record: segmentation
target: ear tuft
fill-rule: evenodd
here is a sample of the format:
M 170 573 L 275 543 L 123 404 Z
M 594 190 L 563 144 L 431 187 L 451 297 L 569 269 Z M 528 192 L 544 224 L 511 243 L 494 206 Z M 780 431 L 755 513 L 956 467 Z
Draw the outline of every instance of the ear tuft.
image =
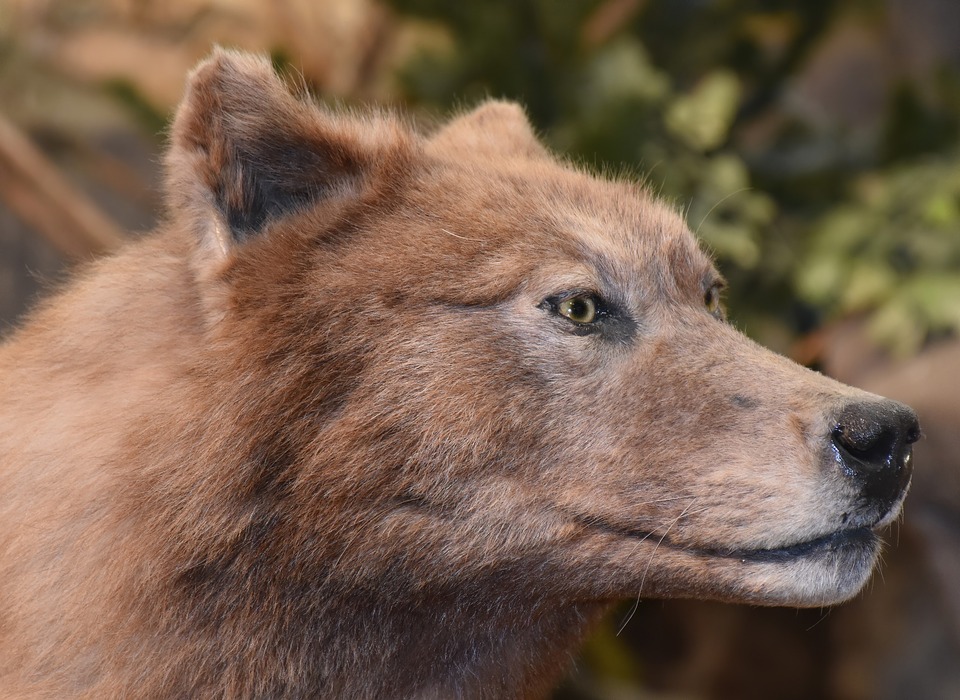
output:
M 170 208 L 179 216 L 187 215 L 204 240 L 212 240 L 222 252 L 263 231 L 271 222 L 301 210 L 318 200 L 357 190 L 369 163 L 376 159 L 374 145 L 354 120 L 338 117 L 293 97 L 265 58 L 217 48 L 189 77 L 185 95 L 174 119 L 167 162 Z M 381 140 L 390 135 L 390 129 L 382 127 L 375 132 Z
M 522 107 L 514 102 L 498 100 L 489 100 L 473 110 L 451 121 L 432 138 L 432 145 L 438 148 L 454 148 L 462 153 L 465 149 L 475 155 L 487 157 L 541 158 L 549 154 L 537 138 Z

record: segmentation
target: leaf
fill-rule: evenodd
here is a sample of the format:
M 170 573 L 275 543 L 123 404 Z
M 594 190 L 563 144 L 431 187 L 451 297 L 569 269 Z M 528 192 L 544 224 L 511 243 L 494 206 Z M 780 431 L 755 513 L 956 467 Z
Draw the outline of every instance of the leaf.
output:
M 823 254 L 808 260 L 795 271 L 795 285 L 801 298 L 813 304 L 824 306 L 829 304 L 837 295 L 842 283 L 846 276 L 846 266 L 844 260 L 839 256 L 827 254 Z
M 844 280 L 840 280 L 842 291 L 840 298 L 840 305 L 842 312 L 853 313 L 875 307 L 890 297 L 898 282 L 896 274 L 885 264 L 869 261 L 862 261 L 853 263 Z
M 946 192 L 937 192 L 924 203 L 922 214 L 925 221 L 933 225 L 946 226 L 956 225 L 960 219 L 960 208 L 958 208 L 956 197 Z
M 644 48 L 639 42 L 631 38 L 624 38 L 610 44 L 598 52 L 587 66 L 581 100 L 585 113 L 593 112 L 612 102 L 633 99 L 645 102 L 659 102 L 670 92 L 669 78 L 652 66 Z
M 870 318 L 867 328 L 868 334 L 873 341 L 890 349 L 893 354 L 898 357 L 907 357 L 916 353 L 925 338 L 925 329 L 915 310 L 902 299 L 896 299 L 879 308 Z
M 913 278 L 903 291 L 903 297 L 916 308 L 932 329 L 960 331 L 960 275 L 927 273 Z
M 696 150 L 707 151 L 716 148 L 725 140 L 739 104 L 741 90 L 738 78 L 731 71 L 717 70 L 702 79 L 693 91 L 674 100 L 666 112 L 665 121 L 668 130 Z
M 753 269 L 760 261 L 760 249 L 749 228 L 735 225 L 704 222 L 698 234 L 713 251 L 718 256 L 732 261 L 744 269 Z

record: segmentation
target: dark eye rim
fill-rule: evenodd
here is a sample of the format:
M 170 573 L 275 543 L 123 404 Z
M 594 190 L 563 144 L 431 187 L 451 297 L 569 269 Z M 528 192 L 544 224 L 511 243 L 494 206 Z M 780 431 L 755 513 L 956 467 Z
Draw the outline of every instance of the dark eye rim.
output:
M 557 329 L 574 336 L 599 338 L 608 342 L 613 346 L 629 347 L 640 329 L 640 325 L 636 318 L 628 311 L 626 305 L 612 301 L 591 287 L 567 289 L 545 298 L 536 306 L 551 315 Z M 591 322 L 585 323 L 575 321 L 559 313 L 559 304 L 576 296 L 590 296 L 596 308 L 596 316 Z
M 725 320 L 726 314 L 723 302 L 723 293 L 727 286 L 725 281 L 721 280 L 715 280 L 705 287 L 703 294 L 703 302 L 705 307 L 709 314 L 719 320 Z
M 591 331 L 599 328 L 602 323 L 614 316 L 613 307 L 599 293 L 588 289 L 576 289 L 564 291 L 546 298 L 542 301 L 539 307 L 548 311 L 558 318 L 570 324 L 575 329 L 582 331 Z M 578 321 L 560 313 L 560 307 L 563 303 L 576 298 L 587 298 L 591 300 L 595 309 L 595 315 L 592 321 L 586 322 Z

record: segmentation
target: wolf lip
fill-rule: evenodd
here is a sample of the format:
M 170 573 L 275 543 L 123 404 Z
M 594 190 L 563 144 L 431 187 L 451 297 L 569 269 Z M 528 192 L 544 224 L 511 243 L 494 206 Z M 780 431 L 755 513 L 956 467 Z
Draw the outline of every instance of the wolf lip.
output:
M 720 556 L 758 562 L 780 562 L 812 555 L 849 550 L 861 550 L 875 548 L 880 538 L 870 526 L 841 530 L 813 539 L 777 548 L 748 550 L 714 553 Z
M 839 530 L 808 540 L 774 548 L 752 549 L 732 549 L 712 548 L 708 546 L 693 547 L 680 545 L 665 535 L 659 536 L 652 532 L 614 525 L 601 519 L 580 516 L 574 518 L 577 522 L 608 533 L 632 539 L 646 540 L 651 539 L 660 546 L 683 549 L 687 551 L 710 557 L 734 559 L 756 562 L 784 562 L 808 556 L 836 552 L 858 550 L 862 551 L 873 549 L 878 545 L 879 538 L 876 533 L 882 526 L 882 522 L 873 525 Z

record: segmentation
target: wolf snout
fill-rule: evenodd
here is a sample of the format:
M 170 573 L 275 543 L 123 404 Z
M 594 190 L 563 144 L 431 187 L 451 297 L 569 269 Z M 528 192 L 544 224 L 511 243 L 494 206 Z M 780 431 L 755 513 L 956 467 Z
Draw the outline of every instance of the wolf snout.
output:
M 894 400 L 848 403 L 836 413 L 830 439 L 836 457 L 846 475 L 857 482 L 865 500 L 890 506 L 900 497 L 910 481 L 912 470 L 911 458 L 912 446 L 920 437 L 919 421 L 914 411 L 907 406 Z

